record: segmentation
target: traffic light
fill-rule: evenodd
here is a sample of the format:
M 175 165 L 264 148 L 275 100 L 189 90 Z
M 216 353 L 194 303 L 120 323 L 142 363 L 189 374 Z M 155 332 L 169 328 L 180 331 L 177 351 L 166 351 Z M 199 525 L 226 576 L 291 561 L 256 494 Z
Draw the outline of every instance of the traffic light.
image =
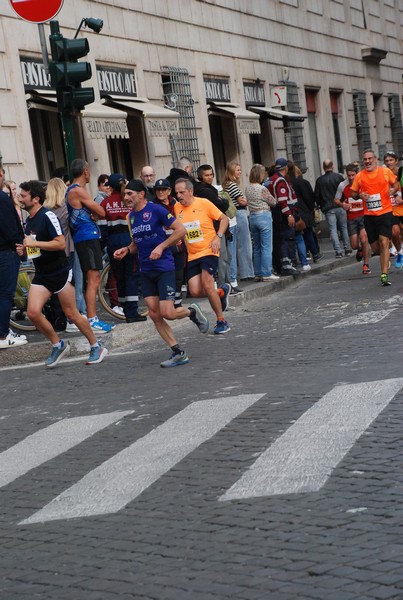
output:
M 81 83 L 90 79 L 92 75 L 92 71 L 90 63 L 86 62 L 78 62 L 78 59 L 87 56 L 89 52 L 89 45 L 88 40 L 84 38 L 76 39 L 67 39 L 62 36 L 59 29 L 59 25 L 57 21 L 51 21 L 51 35 L 49 36 L 51 49 L 52 59 L 49 65 L 49 69 L 52 86 L 56 89 L 57 93 L 58 106 L 60 111 L 72 113 L 83 108 L 88 104 L 94 102 L 95 99 L 93 87 L 88 87 L 82 88 Z

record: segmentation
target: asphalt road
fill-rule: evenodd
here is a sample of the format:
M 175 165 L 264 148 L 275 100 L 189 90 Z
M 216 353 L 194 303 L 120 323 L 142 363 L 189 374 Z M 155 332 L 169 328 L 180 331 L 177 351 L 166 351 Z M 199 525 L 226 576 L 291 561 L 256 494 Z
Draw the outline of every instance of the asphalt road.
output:
M 0 438 L 1 530 L 0 599 L 29 598 L 79 600 L 228 600 L 324 599 L 333 600 L 403 598 L 403 550 L 402 353 L 400 335 L 403 273 L 391 270 L 392 287 L 380 287 L 378 262 L 373 258 L 373 275 L 363 277 L 356 263 L 313 277 L 308 277 L 270 297 L 258 299 L 227 314 L 232 330 L 226 336 L 201 335 L 190 322 L 177 333 L 192 359 L 188 365 L 169 370 L 158 367 L 168 354 L 161 341 L 153 339 L 121 349 L 96 368 L 85 367 L 81 361 L 66 361 L 53 371 L 38 367 L 1 371 Z

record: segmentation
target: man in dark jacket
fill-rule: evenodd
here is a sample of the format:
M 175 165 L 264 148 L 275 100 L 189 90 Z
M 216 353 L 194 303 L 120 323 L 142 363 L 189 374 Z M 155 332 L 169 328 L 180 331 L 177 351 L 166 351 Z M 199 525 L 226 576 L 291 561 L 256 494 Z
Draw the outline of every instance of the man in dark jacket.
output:
M 192 175 L 193 167 L 193 162 L 187 157 L 184 156 L 180 158 L 175 167 L 171 168 L 169 175 L 166 178 L 170 184 L 171 192 L 172 196 L 176 199 L 175 188 L 175 183 L 178 179 L 183 178 L 187 178 L 191 180 L 195 187 L 196 182 Z
M 332 241 L 337 259 L 343 256 L 338 235 L 338 227 L 340 228 L 345 254 L 348 255 L 352 253 L 348 234 L 346 213 L 342 206 L 342 204 L 339 200 L 335 200 L 336 193 L 338 186 L 344 179 L 342 175 L 333 171 L 333 162 L 327 159 L 323 163 L 324 174 L 316 180 L 315 189 L 315 201 L 324 214 L 328 224 Z
M 26 337 L 19 336 L 13 333 L 9 328 L 9 323 L 12 306 L 17 283 L 18 274 L 20 263 L 20 259 L 16 251 L 16 244 L 22 244 L 23 238 L 23 232 L 21 223 L 19 217 L 12 200 L 7 194 L 2 191 L 4 179 L 4 170 L 0 164 L 0 348 L 10 348 L 27 343 Z

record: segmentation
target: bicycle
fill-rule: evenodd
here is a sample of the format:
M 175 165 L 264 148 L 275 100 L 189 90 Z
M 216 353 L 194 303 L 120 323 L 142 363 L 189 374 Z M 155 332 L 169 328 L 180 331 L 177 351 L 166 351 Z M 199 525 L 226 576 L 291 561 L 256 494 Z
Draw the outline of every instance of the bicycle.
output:
M 28 319 L 27 315 L 28 293 L 33 278 L 35 274 L 35 270 L 33 266 L 21 266 L 19 270 L 17 282 L 10 319 L 10 326 L 23 331 L 34 331 L 36 328 L 34 324 Z
M 104 262 L 104 266 L 100 276 L 100 283 L 98 287 L 98 298 L 102 306 L 107 312 L 107 313 L 121 321 L 125 321 L 125 315 L 113 310 L 114 307 L 119 307 L 117 286 L 116 284 L 116 280 L 111 269 L 108 256 L 104 254 L 103 258 Z M 148 310 L 145 301 L 140 292 L 139 291 L 138 309 L 138 313 L 144 316 L 148 316 Z

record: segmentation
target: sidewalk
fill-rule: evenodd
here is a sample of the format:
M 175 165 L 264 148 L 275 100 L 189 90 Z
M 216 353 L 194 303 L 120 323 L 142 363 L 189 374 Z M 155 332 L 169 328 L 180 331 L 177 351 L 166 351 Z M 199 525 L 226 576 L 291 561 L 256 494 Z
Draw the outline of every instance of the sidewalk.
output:
M 311 271 L 302 273 L 300 275 L 283 277 L 272 282 L 258 283 L 251 281 L 241 281 L 240 286 L 243 290 L 242 294 L 230 297 L 230 309 L 238 308 L 254 300 L 282 290 L 300 280 L 331 271 L 339 267 L 352 263 L 355 259 L 355 251 L 351 256 L 336 259 L 330 239 L 319 239 L 323 257 L 319 263 L 315 264 L 310 260 Z M 50 352 L 50 344 L 38 331 L 33 332 L 26 332 L 28 344 L 14 348 L 0 351 L 0 367 L 37 363 L 43 363 Z M 109 334 L 103 335 L 99 338 L 110 352 L 128 346 L 155 338 L 160 339 L 150 318 L 145 322 L 130 324 L 115 321 L 116 325 L 113 331 Z M 70 334 L 62 332 L 63 339 L 68 340 L 71 345 L 71 356 L 80 355 L 87 355 L 89 352 L 87 340 L 80 334 Z M 179 321 L 169 322 L 173 329 L 179 331 L 187 327 L 195 327 L 187 318 Z M 195 300 L 206 312 L 212 325 L 212 311 L 207 299 L 197 299 Z M 184 304 L 192 303 L 193 298 L 186 298 Z M 112 318 L 108 316 L 101 316 L 109 322 L 113 322 Z

